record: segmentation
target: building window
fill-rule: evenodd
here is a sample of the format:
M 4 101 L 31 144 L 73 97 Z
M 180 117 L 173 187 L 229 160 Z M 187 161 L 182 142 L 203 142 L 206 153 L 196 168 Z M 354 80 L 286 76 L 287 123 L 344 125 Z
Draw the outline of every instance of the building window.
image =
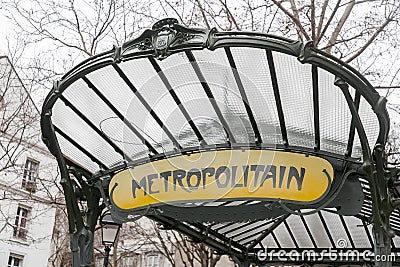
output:
M 27 222 L 29 211 L 27 208 L 24 208 L 19 206 L 17 209 L 17 212 L 15 220 L 13 235 L 13 237 L 24 239 L 26 239 L 27 229 Z
M 96 256 L 95 263 L 95 267 L 103 267 L 104 265 L 104 258 L 99 256 L 97 258 Z
M 31 192 L 36 192 L 36 179 L 38 176 L 38 172 L 39 162 L 35 160 L 28 158 L 26 161 L 23 174 L 22 185 L 23 188 Z
M 135 266 L 134 259 L 132 256 L 128 256 L 122 259 L 122 267 L 133 267 Z
M 158 267 L 159 265 L 159 259 L 158 255 L 148 255 L 147 258 L 147 265 L 145 266 L 150 267 Z
M 8 263 L 7 267 L 20 267 L 22 266 L 23 256 L 12 254 L 11 254 L 8 259 Z

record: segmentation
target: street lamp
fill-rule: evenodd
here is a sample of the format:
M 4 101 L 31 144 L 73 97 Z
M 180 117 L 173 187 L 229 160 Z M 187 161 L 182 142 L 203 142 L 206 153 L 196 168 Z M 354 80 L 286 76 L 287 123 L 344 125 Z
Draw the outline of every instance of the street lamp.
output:
M 104 264 L 105 267 L 108 267 L 108 262 L 110 251 L 110 247 L 114 246 L 115 240 L 118 234 L 121 225 L 113 220 L 111 214 L 112 213 L 106 212 L 101 216 L 100 221 L 102 237 L 102 243 L 105 247 L 105 251 Z

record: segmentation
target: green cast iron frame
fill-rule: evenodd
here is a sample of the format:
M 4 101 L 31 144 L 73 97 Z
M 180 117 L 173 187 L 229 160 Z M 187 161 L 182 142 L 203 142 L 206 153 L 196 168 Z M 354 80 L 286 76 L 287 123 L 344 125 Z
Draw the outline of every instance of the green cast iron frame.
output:
M 64 156 L 57 139 L 56 132 L 68 140 L 101 166 L 101 162 L 52 124 L 52 109 L 57 100 L 63 100 L 63 91 L 77 79 L 86 79 L 85 75 L 104 66 L 112 66 L 117 69 L 120 62 L 132 60 L 139 58 L 162 59 L 179 52 L 185 52 L 190 61 L 190 50 L 224 48 L 229 54 L 229 47 L 251 47 L 280 52 L 296 57 L 302 63 L 308 63 L 315 67 L 320 67 L 336 75 L 335 85 L 342 90 L 352 116 L 348 150 L 345 155 L 339 155 L 320 150 L 319 133 L 316 132 L 315 145 L 314 149 L 291 146 L 285 136 L 286 128 L 282 128 L 283 144 L 275 146 L 276 150 L 299 152 L 327 158 L 334 166 L 343 180 L 355 174 L 366 178 L 369 184 L 372 203 L 372 217 L 367 221 L 373 225 L 374 252 L 378 255 L 386 255 L 391 253 L 391 240 L 398 233 L 390 227 L 390 216 L 399 205 L 399 196 L 395 187 L 397 176 L 397 170 L 388 168 L 385 150 L 389 128 L 389 118 L 385 106 L 386 100 L 377 93 L 369 82 L 357 71 L 345 63 L 326 53 L 315 48 L 311 41 L 305 44 L 266 34 L 249 32 L 219 32 L 214 29 L 210 30 L 189 28 L 179 25 L 175 19 L 164 19 L 154 25 L 152 30 L 147 30 L 138 38 L 84 61 L 62 77 L 60 81 L 55 82 L 52 90 L 44 102 L 41 118 L 41 127 L 44 142 L 57 160 L 61 174 L 61 182 L 64 192 L 68 215 L 71 247 L 73 258 L 73 266 L 91 266 L 93 262 L 93 235 L 99 216 L 104 208 L 108 208 L 117 217 L 127 221 L 129 215 L 115 208 L 108 194 L 108 184 L 113 174 L 130 167 L 149 161 L 153 161 L 176 155 L 176 152 L 158 154 L 142 136 L 143 143 L 148 146 L 150 153 L 149 159 L 136 161 L 126 160 L 115 166 L 107 168 L 92 174 L 73 160 Z M 242 266 L 248 266 L 252 263 L 263 264 L 267 263 L 256 258 L 255 246 L 278 225 L 283 223 L 290 214 L 305 215 L 295 211 L 301 208 L 314 208 L 316 213 L 329 204 L 298 206 L 275 202 L 274 205 L 280 205 L 285 212 L 274 218 L 272 226 L 247 247 L 204 224 L 195 222 L 185 223 L 179 219 L 179 213 L 184 211 L 178 208 L 167 208 L 161 213 L 158 209 L 150 208 L 134 214 L 143 215 L 161 224 L 163 228 L 177 230 L 191 238 L 195 242 L 203 242 L 219 253 L 229 255 Z M 357 104 L 349 93 L 349 85 L 356 89 L 356 94 L 365 98 L 378 118 L 379 124 L 379 134 L 372 152 L 358 112 Z M 254 144 L 236 144 L 234 138 L 227 130 L 227 143 L 215 146 L 208 146 L 198 134 L 200 146 L 195 148 L 183 149 L 177 144 L 179 154 L 207 151 L 211 149 L 263 149 L 261 138 L 250 110 L 249 115 L 256 136 Z M 355 132 L 357 130 L 362 149 L 362 162 L 350 157 Z M 79 201 L 86 201 L 86 208 L 83 212 L 79 207 Z M 327 198 L 332 199 L 337 196 L 334 189 Z M 389 266 L 388 262 L 375 263 L 381 266 Z M 175 218 L 168 216 L 167 212 L 176 214 Z

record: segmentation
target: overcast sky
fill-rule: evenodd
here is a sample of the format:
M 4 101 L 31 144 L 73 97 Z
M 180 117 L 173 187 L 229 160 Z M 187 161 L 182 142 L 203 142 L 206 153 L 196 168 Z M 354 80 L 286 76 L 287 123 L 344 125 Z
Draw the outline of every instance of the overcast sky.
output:
M 10 30 L 11 26 L 5 16 L 4 12 L 0 7 L 0 45 L 0 54 L 2 55 L 6 54 L 6 43 L 7 45 L 6 37 Z
M 8 53 L 7 42 L 8 44 L 7 37 L 12 44 L 15 37 L 15 33 L 13 30 L 13 25 L 9 22 L 3 9 L 2 10 L 0 6 L 0 45 L 0 55 L 4 55 Z M 400 104 L 400 89 L 395 89 L 388 99 L 391 104 Z M 397 114 L 395 114 L 389 109 L 392 119 L 400 122 L 400 116 Z M 46 92 L 41 92 L 40 95 L 33 96 L 35 100 L 41 99 L 47 94 L 47 90 Z M 379 93 L 386 96 L 387 90 L 378 90 Z M 396 67 L 400 68 L 400 66 Z M 50 83 L 53 81 L 49 81 Z

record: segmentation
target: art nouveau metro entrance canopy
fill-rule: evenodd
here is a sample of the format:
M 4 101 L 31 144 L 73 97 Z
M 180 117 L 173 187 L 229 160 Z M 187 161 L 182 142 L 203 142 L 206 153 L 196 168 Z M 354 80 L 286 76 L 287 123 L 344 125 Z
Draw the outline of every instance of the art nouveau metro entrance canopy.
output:
M 255 258 L 255 250 L 265 247 L 308 249 L 337 246 L 337 240 L 344 239 L 351 249 L 369 249 L 381 254 L 398 247 L 396 238 L 390 243 L 391 237 L 400 230 L 400 217 L 395 205 L 398 194 L 393 182 L 393 170 L 387 168 L 384 152 L 389 125 L 385 101 L 359 73 L 339 60 L 316 49 L 310 45 L 260 33 L 222 32 L 184 28 L 171 18 L 159 22 L 136 39 L 83 62 L 57 82 L 44 104 L 42 116 L 43 138 L 50 150 L 58 159 L 62 174 L 73 241 L 93 230 L 101 209 L 107 206 L 116 220 L 125 221 L 134 220 L 143 215 L 157 221 L 166 228 L 178 230 L 197 241 L 206 243 L 220 253 L 229 254 L 243 264 L 269 262 Z M 77 200 L 87 201 L 86 221 L 81 218 Z

